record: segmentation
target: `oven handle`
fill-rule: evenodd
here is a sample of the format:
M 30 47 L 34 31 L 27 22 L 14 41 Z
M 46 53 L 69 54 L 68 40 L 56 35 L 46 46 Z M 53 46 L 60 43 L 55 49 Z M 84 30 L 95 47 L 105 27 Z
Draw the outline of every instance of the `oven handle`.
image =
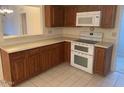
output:
M 77 45 L 82 46 L 88 46 L 89 47 L 91 45 L 84 43 L 86 44 L 77 42 L 71 42 L 72 47 L 73 46 Z
M 78 51 L 72 50 L 71 49 L 72 53 L 75 53 L 86 56 L 94 56 L 92 55 L 83 53 Z

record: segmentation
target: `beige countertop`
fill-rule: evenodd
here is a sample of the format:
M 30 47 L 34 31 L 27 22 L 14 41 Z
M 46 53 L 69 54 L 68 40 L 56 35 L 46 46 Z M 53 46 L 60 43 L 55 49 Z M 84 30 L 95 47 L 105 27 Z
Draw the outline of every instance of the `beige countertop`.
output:
M 110 42 L 98 42 L 100 43 L 96 43 L 95 46 L 97 47 L 108 48 L 112 46 L 113 44 Z
M 57 43 L 65 41 L 69 41 L 69 42 L 76 39 L 77 38 L 70 38 L 64 37 L 66 38 L 59 38 L 47 39 L 33 42 L 27 43 L 25 43 L 14 45 L 1 46 L 0 48 L 7 52 L 7 53 L 11 53 L 25 50 L 34 48 L 48 45 Z
M 1 46 L 0 48 L 7 52 L 7 53 L 11 53 L 25 50 L 34 48 L 48 45 L 57 43 L 65 41 L 69 41 L 68 42 L 78 39 L 76 38 L 70 38 L 66 37 L 62 38 L 63 37 L 59 38 L 47 39 L 38 41 L 27 43 L 25 43 L 14 45 Z M 105 48 L 109 48 L 112 44 L 113 43 L 105 42 L 102 42 L 95 44 L 95 46 Z

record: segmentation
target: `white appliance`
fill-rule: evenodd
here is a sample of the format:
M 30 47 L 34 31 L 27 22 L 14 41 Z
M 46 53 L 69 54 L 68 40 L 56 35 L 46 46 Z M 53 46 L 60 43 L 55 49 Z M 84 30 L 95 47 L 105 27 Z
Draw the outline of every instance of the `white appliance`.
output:
M 101 11 L 93 11 L 91 12 L 78 12 L 76 15 L 76 26 L 100 26 L 101 15 Z
M 71 42 L 71 65 L 75 67 L 90 73 L 93 74 L 93 68 L 94 52 L 94 48 L 96 43 L 102 41 L 103 34 L 102 33 L 94 32 L 83 32 L 80 37 L 80 39 L 76 40 Z

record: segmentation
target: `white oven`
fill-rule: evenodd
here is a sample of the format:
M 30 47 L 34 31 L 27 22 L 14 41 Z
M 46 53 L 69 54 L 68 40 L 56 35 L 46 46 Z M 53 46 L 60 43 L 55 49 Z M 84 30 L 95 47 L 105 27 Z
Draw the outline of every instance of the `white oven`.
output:
M 71 65 L 75 67 L 90 73 L 92 74 L 93 72 L 93 61 L 94 49 L 94 45 L 90 44 L 86 44 L 77 42 L 73 41 L 75 42 L 71 42 Z
M 71 65 L 75 67 L 90 73 L 93 74 L 93 56 L 85 54 L 81 52 L 75 50 L 73 51 L 72 49 L 71 53 L 72 51 L 71 56 Z
M 71 65 L 79 69 L 83 70 L 92 74 L 93 74 L 93 70 L 94 58 L 94 54 L 95 44 L 100 41 L 102 41 L 103 34 L 98 32 L 81 32 L 80 34 L 80 38 L 71 42 Z

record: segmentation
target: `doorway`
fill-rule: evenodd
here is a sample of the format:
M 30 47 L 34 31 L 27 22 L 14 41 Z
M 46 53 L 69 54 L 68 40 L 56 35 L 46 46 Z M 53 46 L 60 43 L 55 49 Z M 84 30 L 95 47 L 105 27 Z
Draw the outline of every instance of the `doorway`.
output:
M 27 24 L 26 13 L 22 13 L 21 16 L 22 29 L 22 31 L 23 35 L 27 34 Z
M 120 25 L 120 30 L 119 33 L 120 31 L 118 41 L 117 54 L 116 67 L 116 71 L 122 73 L 124 73 L 124 6 L 122 6 L 121 14 L 122 12 L 121 16 Z

